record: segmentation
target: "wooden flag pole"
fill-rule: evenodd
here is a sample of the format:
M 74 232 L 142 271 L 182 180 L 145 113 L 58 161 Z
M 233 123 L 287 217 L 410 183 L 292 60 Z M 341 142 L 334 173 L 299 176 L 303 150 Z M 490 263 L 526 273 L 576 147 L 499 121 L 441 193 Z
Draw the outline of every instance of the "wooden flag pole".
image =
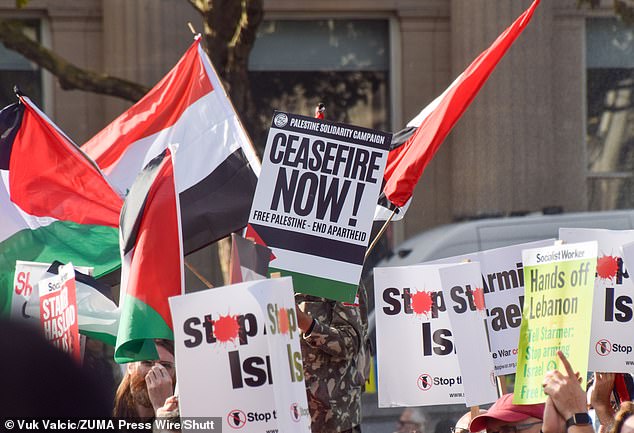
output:
M 197 32 L 196 32 L 194 27 L 192 23 L 190 22 L 187 23 L 187 24 L 189 28 L 192 33 L 192 34 L 197 35 Z
M 471 406 L 470 408 L 471 420 L 472 420 L 477 416 L 480 414 L 480 407 L 478 406 Z
M 507 394 L 506 381 L 506 380 L 505 376 L 497 376 L 497 380 L 498 392 L 500 396 Z
M 206 288 L 213 288 L 214 286 L 199 272 L 190 264 L 185 260 L 184 259 L 184 263 L 187 268 L 188 269 L 201 281 L 208 287 Z
M 398 209 L 394 209 L 392 213 L 389 217 L 385 222 L 381 229 L 370 245 L 366 251 L 365 255 L 364 260 L 368 258 L 369 255 L 378 242 L 378 241 L 381 237 L 387 228 L 389 224 L 395 215 Z

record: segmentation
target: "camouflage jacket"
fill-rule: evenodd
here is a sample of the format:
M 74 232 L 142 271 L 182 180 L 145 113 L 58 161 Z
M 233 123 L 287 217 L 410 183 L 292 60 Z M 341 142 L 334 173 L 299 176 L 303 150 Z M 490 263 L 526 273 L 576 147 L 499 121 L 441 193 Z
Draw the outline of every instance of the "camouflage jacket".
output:
M 367 337 L 367 295 L 364 288 L 359 287 L 359 306 L 348 306 L 339 302 L 302 294 L 296 294 L 296 303 L 315 319 L 312 331 L 301 340 L 301 345 L 309 408 L 312 420 L 311 427 L 313 433 L 330 433 L 348 430 L 361 423 L 361 388 L 364 382 L 358 373 L 359 352 Z

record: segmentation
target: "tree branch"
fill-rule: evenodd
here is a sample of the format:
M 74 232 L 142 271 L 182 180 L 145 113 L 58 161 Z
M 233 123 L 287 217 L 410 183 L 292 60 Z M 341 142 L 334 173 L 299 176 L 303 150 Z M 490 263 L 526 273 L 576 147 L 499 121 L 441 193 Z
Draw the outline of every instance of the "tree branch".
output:
M 207 0 L 187 0 L 194 9 L 199 13 L 204 16 L 208 9 Z
M 21 54 L 25 57 L 56 76 L 62 89 L 67 90 L 82 90 L 121 98 L 129 101 L 136 102 L 144 96 L 149 89 L 136 83 L 122 79 L 80 68 L 71 63 L 27 37 L 22 31 L 22 26 L 15 22 L 0 20 L 0 41 L 8 48 Z

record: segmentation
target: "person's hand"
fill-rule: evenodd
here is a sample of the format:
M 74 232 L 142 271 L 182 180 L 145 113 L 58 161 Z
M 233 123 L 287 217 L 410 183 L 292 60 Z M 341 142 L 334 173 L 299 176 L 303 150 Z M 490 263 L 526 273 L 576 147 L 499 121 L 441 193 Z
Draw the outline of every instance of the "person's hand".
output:
M 178 396 L 172 395 L 165 400 L 165 404 L 156 411 L 156 417 L 160 417 L 167 418 L 171 417 L 178 416 L 179 405 Z
M 608 373 L 594 372 L 594 385 L 590 394 L 590 403 L 595 410 L 601 424 L 604 425 L 610 425 L 614 420 L 614 411 L 611 404 L 611 394 L 613 390 L 616 377 L 614 373 Z
M 561 361 L 564 367 L 563 373 L 557 370 L 547 372 L 543 382 L 544 392 L 550 397 L 555 408 L 560 415 L 566 420 L 576 413 L 587 412 L 586 397 L 585 393 L 581 387 L 577 376 L 570 364 L 562 352 L 558 350 L 557 354 Z
M 542 433 L 559 433 L 566 430 L 565 425 L 565 420 L 559 413 L 555 407 L 552 398 L 548 395 L 545 405 L 542 428 Z
M 303 311 L 303 306 L 300 304 L 296 304 L 296 313 L 298 322 L 298 326 L 302 332 L 306 332 L 310 327 L 312 323 L 313 317 Z
M 173 385 L 171 376 L 163 366 L 157 363 L 155 363 L 146 375 L 145 379 L 147 386 L 148 394 L 151 403 L 155 412 L 165 404 L 167 398 L 173 395 Z

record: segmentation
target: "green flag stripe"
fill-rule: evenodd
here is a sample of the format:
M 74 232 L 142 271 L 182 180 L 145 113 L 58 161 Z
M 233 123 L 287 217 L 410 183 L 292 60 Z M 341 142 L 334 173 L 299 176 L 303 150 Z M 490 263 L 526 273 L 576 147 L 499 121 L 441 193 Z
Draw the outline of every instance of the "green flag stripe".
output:
M 353 302 L 357 291 L 357 285 L 330 279 L 322 278 L 311 275 L 269 267 L 269 275 L 278 272 L 283 276 L 291 276 L 293 279 L 293 285 L 295 292 L 331 299 L 344 302 Z
M 58 260 L 65 263 L 70 262 L 78 266 L 92 266 L 96 277 L 102 276 L 120 267 L 120 256 L 117 229 L 112 227 L 89 225 L 82 225 L 70 222 L 57 221 L 47 226 L 38 228 L 34 230 L 27 229 L 19 231 L 0 243 L 0 316 L 7 316 L 10 310 L 12 289 L 15 265 L 16 260 L 47 262 Z
M 99 332 L 88 331 L 80 329 L 80 334 L 90 338 L 98 340 L 115 348 L 116 342 L 116 336 L 110 334 Z
M 153 339 L 165 339 L 174 340 L 173 333 L 171 329 L 158 312 L 147 304 L 132 296 L 127 295 L 122 305 L 119 329 L 114 357 L 116 362 L 120 363 L 124 363 L 150 359 L 157 359 L 158 357 Z

